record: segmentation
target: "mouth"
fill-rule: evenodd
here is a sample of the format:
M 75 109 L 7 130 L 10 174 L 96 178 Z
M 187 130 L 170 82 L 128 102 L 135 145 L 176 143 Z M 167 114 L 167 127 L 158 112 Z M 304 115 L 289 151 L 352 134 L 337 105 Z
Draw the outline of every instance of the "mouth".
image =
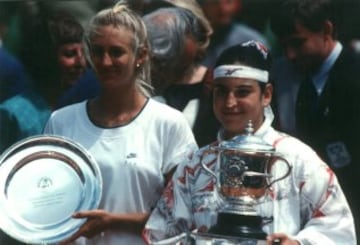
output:
M 98 76 L 105 80 L 114 78 L 116 76 L 114 74 L 108 73 L 99 73 Z
M 242 113 L 236 112 L 223 112 L 222 115 L 224 121 L 238 121 L 239 119 L 240 116 L 241 118 Z
M 73 77 L 77 77 L 83 74 L 85 70 L 83 69 L 77 69 L 79 70 L 74 70 L 69 73 L 70 76 Z
M 113 82 L 118 80 L 121 76 L 119 76 L 119 73 L 113 72 L 101 72 L 97 74 L 97 76 L 99 79 L 105 83 L 109 83 L 107 82 L 113 83 Z
M 113 70 L 98 70 L 97 73 L 99 76 L 104 77 L 111 77 L 119 74 L 115 71 Z
M 70 71 L 65 74 L 64 74 L 63 78 L 67 80 L 74 80 L 73 82 L 77 81 L 81 77 L 85 70 L 73 70 L 71 71 Z
M 223 112 L 222 110 L 222 114 L 225 115 L 234 116 L 243 114 L 243 112 L 237 111 L 224 110 Z

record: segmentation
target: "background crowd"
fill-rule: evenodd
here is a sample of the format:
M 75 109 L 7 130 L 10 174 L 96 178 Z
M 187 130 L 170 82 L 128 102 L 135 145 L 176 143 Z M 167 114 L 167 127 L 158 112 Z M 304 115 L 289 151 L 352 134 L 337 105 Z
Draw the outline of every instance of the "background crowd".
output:
M 135 0 L 127 1 L 130 9 L 141 18 L 134 17 L 134 21 L 143 22 L 147 33 L 141 34 L 138 29 L 133 31 L 134 39 L 140 40 L 147 52 L 139 56 L 138 49 L 129 51 L 130 58 L 126 62 L 119 59 L 118 64 L 131 67 L 133 74 L 127 74 L 122 86 L 118 87 L 108 82 L 106 62 L 116 63 L 116 55 L 113 50 L 92 36 L 89 24 L 103 10 L 111 9 L 118 1 L 112 0 L 55 1 L 38 0 L 0 1 L 0 154 L 16 142 L 29 136 L 45 133 L 63 133 L 86 145 L 89 138 L 63 131 L 70 124 L 63 118 L 73 118 L 70 111 L 48 121 L 52 113 L 62 108 L 70 108 L 79 102 L 84 102 L 83 109 L 88 111 L 92 123 L 109 131 L 104 134 L 123 134 L 109 129 L 120 126 L 131 127 L 135 120 L 145 120 L 146 108 L 150 106 L 164 111 L 158 101 L 176 110 L 169 110 L 168 114 L 178 119 L 178 124 L 163 118 L 153 124 L 171 126 L 186 133 L 178 132 L 179 144 L 205 146 L 218 139 L 218 131 L 222 126 L 213 111 L 213 71 L 222 52 L 231 46 L 254 40 L 262 44 L 272 55 L 272 65 L 269 70 L 271 83 L 274 89 L 271 105 L 275 115 L 273 127 L 300 139 L 314 149 L 320 157 L 335 173 L 343 190 L 354 216 L 357 234 L 360 234 L 360 192 L 355 183 L 360 176 L 360 126 L 360 80 L 360 29 L 360 0 L 328 0 L 316 0 L 314 5 L 311 0 L 270 0 L 264 1 L 242 0 Z M 160 175 L 164 175 L 163 179 L 155 180 L 156 185 L 165 185 L 173 171 L 175 156 L 168 153 L 164 160 Z M 22 244 L 4 234 L 0 234 L 0 244 Z M 143 225 L 148 216 L 133 218 Z M 179 146 L 173 143 L 162 143 L 171 148 Z M 128 183 L 141 189 L 141 184 L 130 182 Z M 93 41 L 97 46 L 99 50 L 93 50 Z M 79 214 L 87 218 L 93 214 Z M 117 25 L 129 27 L 120 21 Z M 129 217 L 116 217 L 128 221 Z M 91 132 L 101 133 L 92 127 Z M 192 131 L 194 140 L 187 134 Z M 160 142 L 171 140 L 164 137 Z M 113 205 L 104 203 L 104 208 Z M 147 153 L 153 158 L 153 151 Z

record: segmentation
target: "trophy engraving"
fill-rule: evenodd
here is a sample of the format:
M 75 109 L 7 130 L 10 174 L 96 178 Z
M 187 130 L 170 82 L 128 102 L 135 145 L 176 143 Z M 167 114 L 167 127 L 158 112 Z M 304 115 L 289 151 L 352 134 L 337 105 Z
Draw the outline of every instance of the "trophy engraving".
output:
M 47 177 L 44 177 L 40 178 L 40 179 L 38 183 L 38 187 L 42 189 L 46 189 L 51 187 L 53 184 L 51 178 Z

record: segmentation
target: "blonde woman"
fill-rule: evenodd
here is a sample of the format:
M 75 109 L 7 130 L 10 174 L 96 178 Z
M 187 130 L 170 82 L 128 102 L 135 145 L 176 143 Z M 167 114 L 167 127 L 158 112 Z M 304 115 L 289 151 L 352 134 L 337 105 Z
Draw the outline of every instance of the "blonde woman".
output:
M 103 193 L 99 210 L 83 211 L 74 214 L 74 218 L 84 218 L 88 221 L 71 237 L 62 243 L 107 245 L 132 244 L 142 244 L 141 232 L 151 210 L 158 200 L 167 181 L 188 148 L 197 147 L 191 130 L 181 112 L 175 110 L 150 98 L 151 88 L 149 81 L 149 72 L 148 43 L 147 32 L 141 17 L 131 10 L 124 3 L 120 2 L 113 7 L 101 11 L 91 20 L 85 35 L 89 59 L 100 82 L 101 91 L 98 97 L 66 107 L 53 113 L 46 126 L 45 133 L 61 135 L 71 138 L 84 146 L 95 158 L 99 165 L 103 180 Z

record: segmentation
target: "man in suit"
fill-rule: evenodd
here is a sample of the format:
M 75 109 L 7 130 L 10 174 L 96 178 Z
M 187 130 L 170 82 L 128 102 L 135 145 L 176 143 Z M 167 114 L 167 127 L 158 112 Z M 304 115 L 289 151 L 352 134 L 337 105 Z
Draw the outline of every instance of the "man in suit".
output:
M 336 173 L 352 209 L 357 225 L 357 234 L 359 234 L 360 200 L 360 190 L 355 182 L 360 179 L 360 77 L 360 57 L 352 50 L 341 44 L 336 38 L 336 4 L 330 0 L 284 0 L 276 7 L 277 11 L 271 18 L 271 27 L 282 47 L 285 55 L 285 59 L 280 59 L 275 63 L 272 73 L 272 79 L 274 83 L 276 94 L 274 106 L 278 116 L 278 125 L 281 129 L 297 136 L 311 146 L 329 165 Z

